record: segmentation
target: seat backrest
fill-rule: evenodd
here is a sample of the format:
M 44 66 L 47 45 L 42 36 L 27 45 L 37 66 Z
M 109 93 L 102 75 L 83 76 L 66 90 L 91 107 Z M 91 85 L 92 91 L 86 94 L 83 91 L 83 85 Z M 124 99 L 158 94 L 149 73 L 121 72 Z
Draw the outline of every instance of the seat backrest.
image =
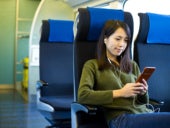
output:
M 77 95 L 77 91 L 81 75 L 82 69 L 83 66 L 86 61 L 90 59 L 95 58 L 96 49 L 96 45 L 102 28 L 105 22 L 105 21 L 113 19 L 114 20 L 115 19 L 120 20 L 126 22 L 129 26 L 131 30 L 131 35 L 133 35 L 133 20 L 132 16 L 129 12 L 125 12 L 121 10 L 108 9 L 94 8 L 79 8 L 78 10 L 79 14 L 77 18 L 77 26 L 75 26 L 77 31 L 75 38 L 74 49 L 74 64 L 75 84 L 75 91 Z
M 140 23 L 139 31 L 136 39 L 134 45 L 134 60 L 138 63 L 141 70 L 146 66 L 152 66 L 156 67 L 156 69 L 154 73 L 148 81 L 150 98 L 153 98 L 158 100 L 162 100 L 166 103 L 162 106 L 161 111 L 170 111 L 170 99 L 169 95 L 170 89 L 169 87 L 170 83 L 169 75 L 170 71 L 170 64 L 169 66 L 170 58 L 169 54 L 170 52 L 170 34 L 169 36 L 170 30 L 170 17 L 165 15 L 156 14 L 150 13 L 139 13 Z
M 45 96 L 54 95 L 73 95 L 73 42 L 74 38 L 73 31 L 73 21 L 59 20 L 44 20 L 42 23 L 42 29 L 40 43 L 40 80 L 42 80 L 48 83 L 48 88 L 42 89 L 41 94 L 42 96 L 47 95 Z

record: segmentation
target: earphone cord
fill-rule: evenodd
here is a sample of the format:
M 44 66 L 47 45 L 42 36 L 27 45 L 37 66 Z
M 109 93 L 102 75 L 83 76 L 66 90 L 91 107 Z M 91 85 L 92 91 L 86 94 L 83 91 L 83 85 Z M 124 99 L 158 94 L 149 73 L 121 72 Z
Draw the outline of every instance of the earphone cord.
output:
M 160 112 L 160 108 L 155 108 L 152 104 L 148 103 L 147 103 L 145 104 L 144 105 L 148 106 L 146 107 L 152 110 L 152 112 Z M 139 106 L 136 106 L 135 101 L 136 103 L 136 98 L 134 98 L 133 101 L 133 105 L 135 108 L 139 108 Z
M 155 108 L 152 104 L 148 103 L 147 103 L 145 104 L 144 105 L 148 106 L 146 107 L 152 110 L 152 112 L 160 112 L 160 108 Z M 135 101 L 136 103 L 136 98 L 134 98 L 133 101 L 133 105 L 135 108 L 139 108 L 139 106 L 136 106 Z M 108 58 L 107 58 L 110 64 L 113 65 L 110 59 Z M 119 77 L 120 77 L 120 76 L 119 75 Z

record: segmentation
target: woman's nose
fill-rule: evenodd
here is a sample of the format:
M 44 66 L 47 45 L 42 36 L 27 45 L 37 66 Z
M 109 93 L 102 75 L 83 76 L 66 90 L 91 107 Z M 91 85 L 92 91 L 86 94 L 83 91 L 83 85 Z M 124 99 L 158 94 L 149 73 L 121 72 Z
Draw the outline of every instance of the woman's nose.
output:
M 125 40 L 121 40 L 119 43 L 119 46 L 122 46 L 126 43 Z

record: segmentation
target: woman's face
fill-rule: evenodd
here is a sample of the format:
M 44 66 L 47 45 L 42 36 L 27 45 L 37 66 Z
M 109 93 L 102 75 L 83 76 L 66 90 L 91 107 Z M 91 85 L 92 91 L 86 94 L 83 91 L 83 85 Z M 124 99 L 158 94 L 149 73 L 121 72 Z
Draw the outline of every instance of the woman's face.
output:
M 117 56 L 120 56 L 125 49 L 126 49 L 128 41 L 128 37 L 126 33 L 123 28 L 119 27 L 121 28 L 119 28 L 111 35 L 107 38 L 104 39 L 104 42 L 106 46 L 106 51 L 107 57 L 111 58 L 109 59 L 117 58 Z

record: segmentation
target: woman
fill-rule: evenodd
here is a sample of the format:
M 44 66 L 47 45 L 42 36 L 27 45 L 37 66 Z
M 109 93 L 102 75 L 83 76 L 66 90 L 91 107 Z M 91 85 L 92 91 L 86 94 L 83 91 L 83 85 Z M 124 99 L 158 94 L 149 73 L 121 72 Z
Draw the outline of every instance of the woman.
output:
M 105 23 L 98 42 L 97 57 L 96 59 L 88 60 L 84 65 L 80 82 L 78 93 L 78 102 L 84 104 L 101 105 L 104 109 L 104 113 L 110 128 L 145 128 L 167 128 L 167 126 L 170 126 L 170 113 L 155 113 L 151 110 L 146 107 L 149 101 L 148 91 L 148 87 L 147 82 L 143 79 L 142 83 L 137 83 L 135 82 L 140 73 L 139 67 L 134 61 L 130 60 L 129 52 L 131 39 L 130 30 L 127 24 L 121 21 L 114 20 L 110 20 Z M 155 125 L 152 121 L 156 122 Z M 162 125 L 164 122 L 165 126 Z

